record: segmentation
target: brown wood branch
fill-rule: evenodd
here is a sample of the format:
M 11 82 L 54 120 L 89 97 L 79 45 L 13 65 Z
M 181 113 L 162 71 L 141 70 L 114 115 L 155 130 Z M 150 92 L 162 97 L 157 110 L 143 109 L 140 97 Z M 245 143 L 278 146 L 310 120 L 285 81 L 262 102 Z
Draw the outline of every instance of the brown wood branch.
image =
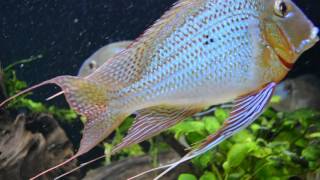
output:
M 72 145 L 69 141 L 64 132 L 60 127 L 55 119 L 48 115 L 42 114 L 37 114 L 30 116 L 26 116 L 22 114 L 18 115 L 14 120 L 5 110 L 0 113 L 0 134 L 1 132 L 0 141 L 0 179 L 8 179 L 13 180 L 28 179 L 41 171 L 51 167 L 63 161 L 73 155 L 73 150 Z M 42 177 L 42 179 L 50 179 L 76 166 L 76 162 L 74 161 L 65 166 Z M 32 131 L 28 129 L 26 123 L 29 126 L 42 124 L 39 129 L 33 128 Z M 79 179 L 79 173 L 74 173 L 71 177 L 71 179 Z M 41 128 L 47 131 L 37 131 Z

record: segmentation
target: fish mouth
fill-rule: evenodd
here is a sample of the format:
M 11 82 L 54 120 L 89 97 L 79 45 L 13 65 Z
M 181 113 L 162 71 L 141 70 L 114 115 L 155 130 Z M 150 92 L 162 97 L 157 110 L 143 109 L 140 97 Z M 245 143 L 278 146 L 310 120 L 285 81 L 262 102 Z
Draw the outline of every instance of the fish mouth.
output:
M 311 31 L 309 38 L 302 41 L 300 45 L 295 51 L 297 54 L 300 54 L 306 50 L 310 48 L 319 41 L 319 35 L 318 37 L 319 29 L 317 27 L 313 27 L 313 29 Z
M 309 38 L 306 39 L 301 42 L 300 46 L 293 51 L 294 52 L 298 55 L 300 55 L 305 51 L 315 45 L 319 40 L 319 35 L 318 37 L 319 29 L 317 27 L 313 27 L 310 34 Z M 284 67 L 288 70 L 292 69 L 294 63 L 292 63 L 290 62 L 279 54 L 276 53 L 280 61 Z M 293 47 L 292 50 L 294 49 Z

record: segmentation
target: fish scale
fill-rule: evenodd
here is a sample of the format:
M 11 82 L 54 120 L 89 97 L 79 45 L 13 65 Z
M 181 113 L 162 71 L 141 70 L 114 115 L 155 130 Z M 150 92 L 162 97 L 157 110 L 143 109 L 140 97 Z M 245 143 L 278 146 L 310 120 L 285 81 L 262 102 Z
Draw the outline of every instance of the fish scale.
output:
M 214 103 L 214 99 L 210 99 L 210 102 L 204 102 L 200 94 L 212 97 L 228 89 L 221 89 L 222 84 L 232 81 L 235 87 L 239 82 L 244 83 L 248 75 L 249 64 L 252 64 L 253 53 L 254 49 L 250 40 L 250 36 L 248 33 L 248 27 L 250 22 L 249 18 L 256 18 L 257 10 L 255 6 L 243 4 L 247 10 L 241 9 L 243 13 L 230 11 L 230 9 L 236 10 L 240 8 L 236 3 L 226 12 L 216 11 L 212 9 L 212 5 L 217 5 L 209 1 L 204 8 L 199 8 L 198 16 L 190 16 L 186 23 L 165 39 L 157 46 L 152 50 L 157 54 L 152 57 L 151 62 L 145 71 L 145 75 L 138 81 L 132 85 L 125 88 L 116 96 L 125 97 L 124 101 L 117 101 L 118 104 L 112 104 L 119 107 L 136 105 L 138 101 L 142 105 L 134 108 L 141 108 L 141 106 L 150 106 L 153 101 L 159 103 L 159 99 L 164 104 L 173 104 L 172 99 L 176 101 L 188 99 L 189 103 L 208 103 L 212 104 L 220 103 L 221 99 Z M 222 3 L 214 8 L 218 9 L 226 4 Z M 235 94 L 229 98 L 231 99 L 240 94 Z M 215 20 L 211 17 L 220 17 Z M 199 90 L 198 86 L 205 87 Z M 225 1 L 229 6 L 231 2 Z M 193 102 L 192 97 L 196 97 Z M 133 93 L 132 89 L 136 89 Z M 214 21 L 209 22 L 210 19 Z M 224 14 L 224 16 L 219 15 Z

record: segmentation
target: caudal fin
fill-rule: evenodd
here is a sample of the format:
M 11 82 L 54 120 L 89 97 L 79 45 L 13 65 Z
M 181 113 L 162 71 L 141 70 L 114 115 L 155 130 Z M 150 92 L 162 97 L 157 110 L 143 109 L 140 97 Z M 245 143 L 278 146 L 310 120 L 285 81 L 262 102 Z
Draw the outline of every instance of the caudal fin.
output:
M 64 165 L 79 156 L 89 151 L 90 150 L 104 139 L 122 122 L 125 117 L 119 110 L 115 110 L 108 106 L 109 102 L 108 94 L 106 88 L 94 81 L 79 77 L 67 76 L 61 76 L 50 81 L 61 87 L 62 91 L 65 96 L 68 103 L 72 109 L 86 117 L 86 120 L 84 128 L 83 134 L 78 152 L 74 156 L 58 165 L 40 173 L 31 179 L 37 178 L 59 167 Z
M 58 77 L 48 80 L 33 86 L 22 91 L 0 103 L 0 107 L 3 107 L 7 103 L 12 100 L 22 95 L 42 86 L 49 84 L 55 84 L 62 88 L 62 92 L 61 92 L 47 99 L 51 99 L 59 95 L 64 94 L 68 103 L 74 110 L 83 115 L 89 118 L 96 115 L 104 111 L 106 107 L 107 98 L 105 89 L 101 86 L 97 84 L 93 81 L 85 80 L 87 79 L 71 76 L 58 76 Z
M 94 81 L 79 77 L 69 76 L 58 76 L 58 77 L 45 81 L 39 84 L 22 91 L 16 95 L 6 100 L 0 104 L 0 107 L 15 98 L 36 88 L 49 84 L 55 84 L 61 87 L 63 93 L 70 107 L 80 114 L 86 117 L 86 120 L 84 128 L 83 135 L 78 152 L 73 156 L 67 160 L 61 163 L 56 166 L 44 171 L 33 177 L 30 179 L 35 179 L 45 174 L 62 166 L 71 161 L 77 157 L 87 152 L 108 136 L 123 120 L 125 117 L 125 115 L 121 114 L 119 110 L 115 110 L 109 107 L 108 108 L 109 101 L 108 94 L 106 88 Z
M 107 93 L 105 89 L 94 81 L 91 81 L 83 78 L 72 76 L 60 76 L 50 81 L 61 87 L 62 91 L 61 93 L 57 93 L 59 94 L 63 93 L 70 107 L 80 114 L 85 116 L 89 119 L 93 118 L 99 114 L 100 114 L 106 110 L 107 102 Z

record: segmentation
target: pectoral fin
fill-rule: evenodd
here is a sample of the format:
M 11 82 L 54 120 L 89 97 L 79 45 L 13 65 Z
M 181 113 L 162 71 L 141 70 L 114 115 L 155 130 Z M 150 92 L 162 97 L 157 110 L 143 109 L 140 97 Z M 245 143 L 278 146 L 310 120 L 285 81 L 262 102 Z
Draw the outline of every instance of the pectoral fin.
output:
M 129 129 L 128 134 L 123 140 L 123 141 L 114 148 L 112 152 L 113 153 L 119 150 L 132 144 L 135 144 L 143 141 L 151 137 L 156 135 L 181 121 L 188 117 L 193 115 L 201 110 L 203 108 L 186 107 L 180 108 L 182 107 L 176 107 L 163 106 L 159 107 L 154 107 L 145 109 L 138 111 L 135 121 L 131 128 Z
M 196 149 L 190 152 L 178 161 L 174 163 L 167 165 L 154 169 L 155 170 L 166 168 L 166 170 L 154 179 L 159 179 L 168 172 L 180 164 L 191 159 L 204 153 L 216 146 L 220 143 L 234 134 L 245 128 L 249 125 L 260 115 L 261 115 L 264 109 L 267 105 L 271 98 L 275 88 L 276 84 L 272 82 L 265 86 L 264 88 L 257 92 L 237 99 L 231 112 L 230 116 L 225 122 L 221 128 L 215 133 L 209 136 L 206 141 L 205 141 Z M 146 174 L 143 173 L 139 175 Z M 151 172 L 152 170 L 147 171 Z M 139 176 L 135 176 L 135 178 Z

